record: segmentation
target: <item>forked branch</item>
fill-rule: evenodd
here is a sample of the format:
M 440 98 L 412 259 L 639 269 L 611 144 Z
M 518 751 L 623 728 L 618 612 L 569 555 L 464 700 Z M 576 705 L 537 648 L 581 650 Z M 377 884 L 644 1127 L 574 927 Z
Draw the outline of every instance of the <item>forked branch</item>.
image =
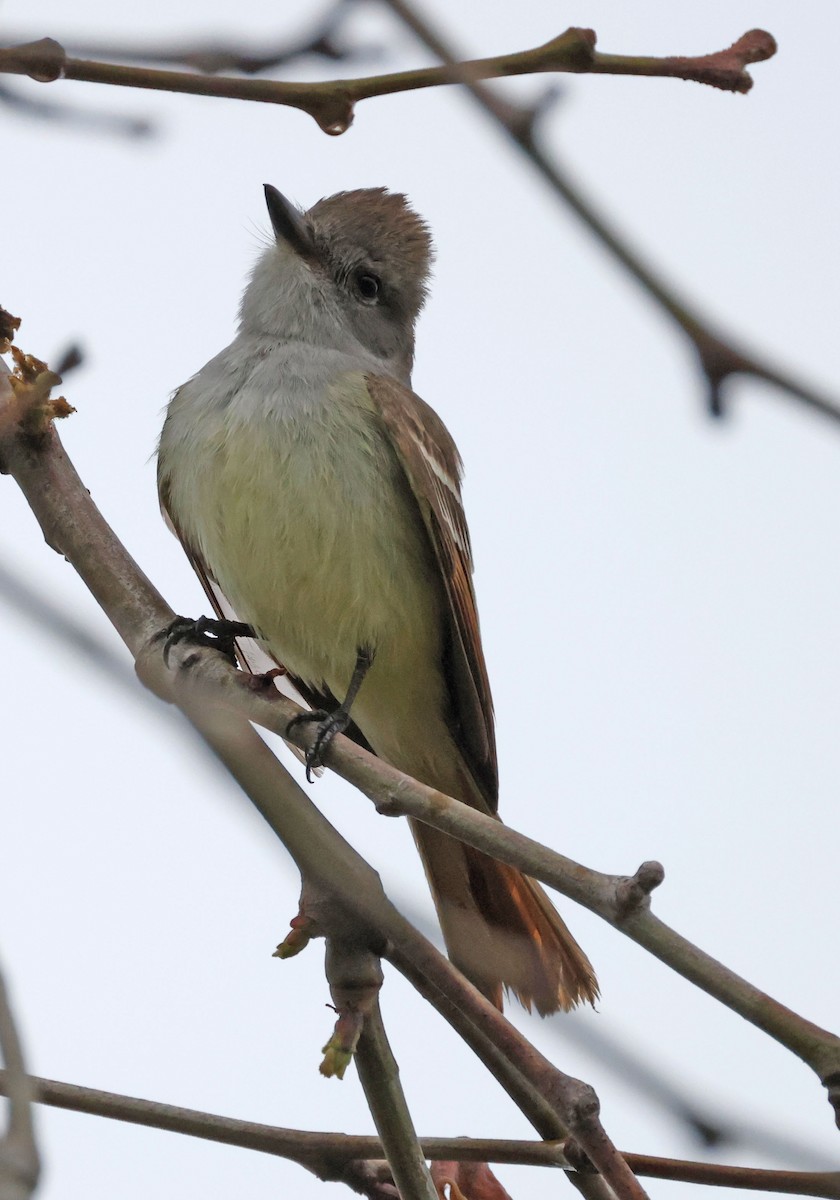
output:
M 219 702 L 198 666 L 221 659 L 216 650 L 174 647 L 174 669 L 164 660 L 165 631 L 174 615 L 113 534 L 67 458 L 51 420 L 59 402 L 48 399 L 52 373 L 31 366 L 31 376 L 16 378 L 13 387 L 7 376 L 0 376 L 0 470 L 13 475 L 38 519 L 47 543 L 69 559 L 137 660 L 142 679 L 158 694 L 179 706 L 287 848 L 305 880 L 333 902 L 320 904 L 318 924 L 328 937 L 387 955 L 434 1004 L 490 1069 L 542 1134 L 567 1130 L 621 1200 L 645 1200 L 644 1191 L 607 1136 L 599 1119 L 597 1098 L 592 1088 L 554 1068 L 476 989 L 397 912 L 384 895 L 378 876 L 321 814 L 240 713 L 236 714 Z

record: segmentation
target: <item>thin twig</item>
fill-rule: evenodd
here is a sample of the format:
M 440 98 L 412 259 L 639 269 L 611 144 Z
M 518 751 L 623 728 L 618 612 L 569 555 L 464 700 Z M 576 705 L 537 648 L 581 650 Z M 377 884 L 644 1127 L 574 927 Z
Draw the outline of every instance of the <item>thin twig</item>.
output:
M 568 1013 L 562 1023 L 549 1023 L 548 1032 L 560 1035 L 591 1054 L 608 1069 L 628 1082 L 670 1116 L 682 1122 L 706 1146 L 750 1146 L 783 1162 L 815 1163 L 819 1152 L 794 1140 L 787 1134 L 746 1121 L 715 1113 L 633 1052 L 599 1023 L 598 1028 Z M 167 713 L 147 691 L 137 687 L 135 676 L 102 638 L 90 632 L 63 608 L 49 600 L 6 565 L 0 563 L 0 600 L 12 605 L 20 615 L 33 622 L 40 632 L 55 637 L 60 645 L 70 647 L 83 657 L 86 663 L 98 668 L 136 702 L 146 704 L 159 715 Z M 422 916 L 409 912 L 400 899 L 398 906 L 415 926 L 422 927 Z M 206 756 L 208 748 L 195 736 L 194 744 Z M 184 722 L 184 729 L 193 734 L 193 729 Z
M 64 103 L 57 103 L 46 98 L 27 95 L 3 82 L 0 86 L 0 105 L 22 116 L 43 120 L 57 121 L 80 129 L 135 139 L 149 137 L 154 133 L 154 126 L 147 118 L 139 116 L 135 117 L 79 107 Z
M 426 1164 L 424 1151 L 420 1147 L 399 1077 L 399 1071 L 386 1035 L 377 1001 L 370 1012 L 366 1015 L 356 1055 L 358 1073 L 396 1185 L 402 1200 L 438 1200 L 437 1192 Z
M 840 1118 L 840 1039 L 790 1010 L 729 969 L 658 919 L 650 909 L 650 893 L 665 877 L 657 863 L 644 863 L 634 877 L 612 876 L 583 866 L 496 820 L 401 773 L 346 738 L 337 737 L 325 755 L 325 763 L 372 800 L 380 813 L 392 816 L 410 816 L 455 837 L 531 875 L 584 906 L 647 949 L 667 965 L 787 1047 L 818 1073 Z M 275 689 L 255 691 L 239 673 L 221 663 L 217 673 L 215 665 L 202 665 L 201 671 L 212 670 L 219 700 L 284 737 L 290 720 L 300 709 Z M 298 725 L 290 731 L 290 740 L 305 749 L 311 734 Z
M 36 1097 L 36 1089 L 26 1071 L 21 1044 L 2 974 L 0 974 L 0 1055 L 5 1068 L 3 1072 L 5 1093 L 9 1099 L 9 1118 L 6 1133 L 0 1139 L 0 1195 L 5 1200 L 28 1200 L 36 1188 L 40 1172 L 40 1161 L 33 1126 L 31 1106 Z
M 348 10 L 348 5 L 338 0 L 333 9 L 312 33 L 284 41 L 269 48 L 230 45 L 219 43 L 167 45 L 138 44 L 131 46 L 102 43 L 73 44 L 68 52 L 76 56 L 112 59 L 120 61 L 153 61 L 182 65 L 210 75 L 226 69 L 250 75 L 287 65 L 299 59 L 314 56 L 334 62 L 351 60 L 371 53 L 369 48 L 353 48 L 341 44 L 337 37 L 338 29 Z M 149 119 L 80 108 L 27 95 L 5 85 L 0 85 L 0 103 L 26 116 L 57 121 L 83 128 L 130 137 L 143 137 L 154 133 L 154 126 Z M 28 41 L 27 35 L 6 29 L 6 41 Z
M 604 55 L 595 50 L 595 35 L 592 30 L 571 28 L 544 45 L 530 50 L 461 63 L 360 78 L 311 83 L 244 79 L 225 76 L 212 77 L 72 58 L 56 40 L 50 38 L 0 50 L 0 72 L 25 75 L 44 83 L 62 78 L 127 87 L 256 101 L 294 107 L 312 116 L 324 132 L 334 135 L 344 133 L 352 123 L 355 104 L 364 99 L 473 80 L 550 72 L 636 74 L 693 80 L 730 91 L 743 92 L 753 86 L 745 65 L 770 58 L 777 50 L 773 37 L 761 30 L 750 31 L 727 50 L 695 58 L 641 58 L 632 56 Z
M 819 1147 L 792 1136 L 789 1131 L 752 1120 L 742 1110 L 736 1115 L 721 1108 L 710 1108 L 707 1100 L 691 1094 L 684 1079 L 675 1080 L 673 1071 L 666 1072 L 651 1060 L 650 1048 L 631 1048 L 628 1042 L 611 1031 L 600 1013 L 594 1020 L 588 1012 L 574 1012 L 546 1025 L 546 1034 L 571 1043 L 575 1048 L 590 1054 L 604 1067 L 658 1107 L 662 1114 L 679 1123 L 684 1131 L 706 1148 L 749 1149 L 788 1168 L 812 1170 L 832 1170 L 836 1161 Z
M 311 32 L 284 38 L 267 44 L 265 37 L 251 44 L 223 41 L 156 43 L 117 44 L 105 41 L 71 42 L 68 51 L 76 56 L 122 61 L 163 63 L 173 66 L 183 66 L 207 74 L 231 71 L 253 75 L 287 66 L 299 60 L 312 57 L 334 62 L 348 61 L 378 53 L 375 48 L 347 46 L 339 40 L 338 33 L 349 12 L 349 5 L 343 0 L 339 0 Z
M 479 105 L 494 118 L 554 191 L 643 288 L 674 321 L 691 342 L 706 382 L 708 410 L 716 417 L 724 414 L 723 384 L 733 375 L 746 374 L 768 382 L 823 416 L 840 422 L 840 403 L 742 348 L 732 336 L 716 328 L 632 247 L 609 219 L 572 179 L 567 170 L 541 144 L 538 126 L 546 106 L 540 101 L 530 109 L 507 102 L 498 92 L 473 79 L 462 81 Z M 382 0 L 386 5 L 441 62 L 454 68 L 463 56 L 423 14 L 411 0 Z
M 130 1123 L 269 1154 L 295 1162 L 324 1180 L 337 1181 L 344 1179 L 345 1163 L 383 1158 L 382 1143 L 375 1137 L 290 1129 L 241 1120 L 31 1076 L 35 1100 L 46 1105 Z M 840 1199 L 840 1171 L 797 1172 L 768 1170 L 624 1153 L 625 1158 L 638 1175 L 693 1183 Z M 570 1170 L 561 1142 L 502 1139 L 420 1137 L 423 1154 L 431 1161 L 457 1160 L 552 1167 Z M 8 1074 L 0 1070 L 0 1094 L 8 1093 Z

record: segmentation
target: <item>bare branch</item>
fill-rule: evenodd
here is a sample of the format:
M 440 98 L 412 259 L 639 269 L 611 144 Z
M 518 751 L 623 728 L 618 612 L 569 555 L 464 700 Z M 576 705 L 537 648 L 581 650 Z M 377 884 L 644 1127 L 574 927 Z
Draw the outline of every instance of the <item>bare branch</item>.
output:
M 698 82 L 729 91 L 745 92 L 751 89 L 753 82 L 745 67 L 751 64 L 767 60 L 775 54 L 777 48 L 774 38 L 764 31 L 756 29 L 746 33 L 727 49 L 710 55 L 687 58 L 682 56 L 662 58 L 614 56 L 605 54 L 596 54 L 596 61 L 591 70 L 598 73 L 621 74 L 667 77 Z
M 644 862 L 633 877 L 610 875 L 587 868 L 466 805 L 408 777 L 341 735 L 332 742 L 325 756 L 325 764 L 370 798 L 384 816 L 411 816 L 521 870 L 581 904 L 650 951 L 663 962 L 791 1050 L 819 1075 L 840 1122 L 840 1039 L 779 1003 L 664 924 L 650 910 L 649 895 L 665 876 L 660 863 Z M 270 685 L 255 688 L 253 680 L 220 659 L 195 661 L 192 669 L 206 680 L 220 704 L 229 705 L 232 712 L 246 713 L 253 721 L 306 749 L 313 734 L 303 726 L 287 727 L 300 708 Z
M 19 375 L 0 377 L 0 469 L 13 475 L 37 517 L 46 540 L 74 566 L 136 658 L 141 679 L 157 694 L 178 704 L 294 858 L 303 878 L 329 900 L 319 903 L 317 925 L 333 939 L 364 945 L 377 955 L 385 953 L 431 999 L 539 1128 L 547 1111 L 554 1127 L 566 1127 L 621 1200 L 643 1200 L 645 1193 L 604 1132 L 598 1116 L 598 1101 L 592 1088 L 556 1069 L 432 946 L 398 912 L 385 897 L 378 876 L 326 820 L 251 727 L 247 718 L 218 703 L 200 664 L 230 665 L 216 650 L 175 647 L 176 667 L 170 670 L 164 654 L 165 632 L 174 615 L 110 530 L 66 456 L 51 421 L 70 407 L 48 396 L 56 376 L 35 359 L 14 350 Z
M 787 1047 L 819 1075 L 840 1120 L 840 1040 L 765 994 L 660 921 L 650 910 L 649 894 L 665 877 L 660 863 L 644 863 L 633 877 L 612 876 L 586 868 L 493 819 L 398 772 L 346 738 L 336 740 L 326 755 L 326 764 L 372 799 L 382 814 L 412 816 L 526 872 L 589 909 L 660 958 L 667 965 Z M 253 720 L 282 734 L 295 707 L 278 693 L 275 698 L 249 691 L 245 706 Z M 232 704 L 236 688 L 247 691 L 233 671 L 229 673 Z M 293 740 L 301 746 L 305 740 L 296 726 L 292 731 Z
M 399 1071 L 386 1035 L 377 1001 L 365 1020 L 356 1056 L 357 1067 L 368 1104 L 385 1151 L 394 1181 L 403 1200 L 438 1200 L 436 1190 L 425 1160 L 425 1155 L 418 1142 L 414 1126 L 399 1079 Z
M 332 9 L 310 33 L 281 39 L 266 46 L 265 38 L 254 44 L 239 44 L 221 41 L 165 43 L 134 43 L 130 45 L 105 42 L 72 42 L 68 50 L 75 55 L 100 59 L 163 63 L 173 66 L 184 66 L 205 74 L 217 74 L 223 71 L 232 71 L 252 75 L 288 66 L 297 60 L 312 57 L 334 62 L 350 61 L 379 52 L 375 48 L 344 45 L 337 35 L 350 9 L 345 0 L 337 0 Z
M 337 36 L 340 25 L 347 13 L 348 5 L 338 0 L 333 9 L 312 33 L 275 44 L 270 49 L 214 43 L 199 45 L 115 45 L 111 43 L 74 43 L 69 50 L 71 54 L 126 61 L 161 62 L 184 66 L 210 74 L 229 70 L 253 75 L 270 69 L 288 65 L 297 59 L 315 56 L 334 62 L 348 61 L 372 52 L 367 48 L 352 48 L 341 43 Z M 130 137 L 146 137 L 155 131 L 149 119 L 81 108 L 34 97 L 0 84 L 0 103 L 25 116 L 62 122 L 79 128 Z M 12 42 L 29 40 L 25 33 L 6 30 L 6 39 Z
M 551 1097 L 549 1108 L 589 1148 L 601 1146 L 588 1097 L 578 1093 L 579 1082 L 563 1076 L 532 1049 L 495 1011 L 389 904 L 374 873 L 325 820 L 251 730 L 244 716 L 284 735 L 297 708 L 271 687 L 258 691 L 218 653 L 193 651 L 177 659 L 190 669 L 177 671 L 174 681 L 163 662 L 161 632 L 174 616 L 107 526 L 66 457 L 51 422 L 59 402 L 46 399 L 54 375 L 33 359 L 28 389 L 21 384 L 0 405 L 0 468 L 13 473 L 39 520 L 47 541 L 72 562 L 138 661 L 141 678 L 164 699 L 174 698 L 282 839 L 306 878 L 329 893 L 343 883 L 348 909 L 332 913 L 331 935 L 341 937 L 341 915 L 354 912 L 350 940 L 359 936 L 358 922 L 368 923 L 371 948 L 377 949 L 377 934 L 391 939 L 390 957 L 454 1024 L 545 1136 L 558 1136 L 557 1127 L 545 1128 L 545 1110 L 538 1097 Z M 382 813 L 411 815 L 521 869 L 590 908 L 686 977 L 792 1050 L 819 1074 L 840 1113 L 840 1039 L 787 1009 L 687 941 L 651 914 L 646 896 L 663 875 L 658 864 L 645 864 L 631 881 L 587 869 L 469 807 L 408 778 L 343 738 L 334 740 L 326 762 L 372 798 Z M 291 740 L 305 747 L 312 733 L 296 726 Z M 475 1022 L 460 1021 L 465 1005 L 477 1012 Z
M 143 138 L 154 134 L 154 127 L 150 121 L 142 117 L 134 117 L 73 106 L 65 103 L 56 103 L 44 98 L 25 95 L 16 88 L 0 83 L 0 104 L 22 116 L 43 120 L 53 120 L 85 130 L 131 138 Z
M 5 1093 L 9 1099 L 9 1117 L 7 1131 L 0 1139 L 0 1196 L 5 1200 L 28 1200 L 36 1188 L 40 1172 L 40 1161 L 33 1128 L 31 1105 L 35 1098 L 33 1082 L 26 1072 L 21 1044 L 2 975 L 0 975 L 0 1054 L 5 1067 L 3 1072 Z
M 572 1041 L 660 1107 L 666 1115 L 681 1122 L 704 1146 L 752 1147 L 780 1162 L 812 1167 L 819 1161 L 820 1151 L 803 1145 L 786 1134 L 740 1117 L 736 1118 L 713 1111 L 629 1048 L 624 1042 L 608 1032 L 600 1020 L 597 1026 L 570 1013 L 562 1023 L 551 1023 L 547 1032 Z M 147 704 L 160 716 L 166 712 L 146 690 L 137 688 L 134 675 L 103 639 L 94 636 L 79 622 L 16 574 L 6 565 L 0 563 L 0 601 L 5 601 L 36 625 L 40 633 L 46 633 L 83 656 L 86 662 L 98 668 L 136 702 Z M 422 928 L 422 917 L 407 910 L 405 902 L 397 898 L 397 907 L 417 926 Z M 196 736 L 193 743 L 206 755 L 206 746 Z M 192 729 L 185 722 L 184 731 Z
M 743 64 L 770 58 L 777 48 L 771 35 L 753 30 L 726 52 L 694 59 L 652 58 L 601 54 L 595 50 L 595 34 L 592 30 L 571 28 L 553 40 L 531 50 L 467 62 L 368 77 L 308 84 L 218 76 L 210 78 L 191 74 L 71 58 L 57 41 L 50 38 L 0 50 L 0 72 L 25 75 L 40 82 L 51 82 L 61 78 L 128 87 L 265 102 L 297 108 L 313 117 L 324 132 L 334 135 L 344 133 L 352 122 L 356 103 L 369 98 L 468 81 L 547 72 L 644 74 L 697 80 L 729 91 L 746 91 L 753 84 Z
M 30 1077 L 36 1102 L 68 1110 L 113 1119 L 273 1155 L 298 1163 L 324 1181 L 346 1181 L 347 1167 L 382 1159 L 382 1143 L 375 1137 L 309 1131 L 270 1126 L 36 1077 Z M 637 1174 L 655 1178 L 840 1200 L 840 1171 L 794 1172 L 757 1169 L 625 1153 L 625 1158 Z M 431 1161 L 451 1160 L 539 1166 L 571 1169 L 560 1142 L 501 1139 L 423 1137 L 419 1140 L 424 1155 Z M 9 1094 L 8 1073 L 0 1070 L 0 1094 Z
M 733 376 L 744 374 L 766 381 L 830 420 L 840 421 L 840 403 L 743 349 L 733 337 L 716 329 L 634 249 L 596 204 L 576 184 L 568 172 L 538 141 L 538 124 L 545 107 L 543 98 L 530 108 L 511 104 L 485 85 L 472 79 L 462 81 L 480 106 L 494 118 L 554 191 L 689 338 L 706 381 L 707 406 L 712 416 L 724 414 L 723 385 Z M 426 18 L 410 0 L 383 0 L 391 10 L 442 62 L 454 67 L 462 56 Z M 744 54 L 757 30 L 720 55 L 725 56 L 733 51 Z

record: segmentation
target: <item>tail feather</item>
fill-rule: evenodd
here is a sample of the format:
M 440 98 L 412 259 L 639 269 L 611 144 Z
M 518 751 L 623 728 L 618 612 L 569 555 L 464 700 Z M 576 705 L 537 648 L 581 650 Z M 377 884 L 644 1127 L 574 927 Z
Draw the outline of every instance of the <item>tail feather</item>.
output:
M 592 966 L 540 885 L 520 872 L 428 826 L 412 822 L 412 829 L 432 890 L 449 956 L 455 965 L 500 1009 L 503 990 L 510 990 L 529 1011 L 534 1005 L 543 1017 L 560 1009 L 569 1010 L 585 1000 L 593 1004 L 600 993 Z

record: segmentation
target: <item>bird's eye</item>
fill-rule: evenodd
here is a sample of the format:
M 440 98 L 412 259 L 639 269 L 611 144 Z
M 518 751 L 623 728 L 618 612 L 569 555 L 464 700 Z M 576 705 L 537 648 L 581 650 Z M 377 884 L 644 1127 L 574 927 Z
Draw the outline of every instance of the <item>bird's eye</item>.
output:
M 381 280 L 377 275 L 369 271 L 362 271 L 357 274 L 355 282 L 359 296 L 365 301 L 370 303 L 377 299 L 381 290 Z

